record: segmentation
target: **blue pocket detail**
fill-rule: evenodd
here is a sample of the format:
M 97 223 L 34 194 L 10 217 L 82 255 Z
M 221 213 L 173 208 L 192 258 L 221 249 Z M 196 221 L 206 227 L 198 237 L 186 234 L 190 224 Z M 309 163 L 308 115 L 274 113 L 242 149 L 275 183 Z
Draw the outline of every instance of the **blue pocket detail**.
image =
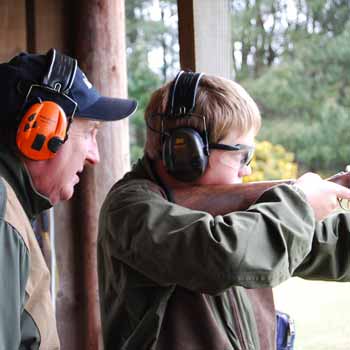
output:
M 276 310 L 276 334 L 277 350 L 294 350 L 295 334 L 295 326 L 293 321 L 288 314 Z

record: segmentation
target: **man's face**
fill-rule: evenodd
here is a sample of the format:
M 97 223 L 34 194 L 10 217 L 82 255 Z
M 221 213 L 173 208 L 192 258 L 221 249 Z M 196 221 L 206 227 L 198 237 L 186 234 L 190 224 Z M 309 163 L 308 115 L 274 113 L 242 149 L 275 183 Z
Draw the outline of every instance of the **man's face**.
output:
M 70 127 L 68 139 L 60 148 L 54 158 L 42 161 L 35 161 L 25 160 L 26 165 L 31 176 L 35 189 L 44 196 L 48 197 L 53 205 L 63 200 L 67 200 L 71 198 L 74 192 L 74 187 L 79 181 L 79 176 L 86 164 L 94 164 L 98 163 L 100 159 L 96 137 L 100 123 L 92 120 L 76 118 Z
M 241 164 L 245 155 L 244 151 L 232 151 L 212 149 L 210 152 L 208 168 L 204 174 L 200 179 L 200 184 L 204 185 L 215 184 L 219 184 L 223 185 L 228 184 L 242 183 L 243 177 L 251 174 L 251 169 L 250 165 Z M 218 143 L 229 145 L 242 144 L 250 146 L 254 146 L 255 132 L 252 130 L 245 135 L 237 136 L 235 132 L 231 132 L 223 139 Z

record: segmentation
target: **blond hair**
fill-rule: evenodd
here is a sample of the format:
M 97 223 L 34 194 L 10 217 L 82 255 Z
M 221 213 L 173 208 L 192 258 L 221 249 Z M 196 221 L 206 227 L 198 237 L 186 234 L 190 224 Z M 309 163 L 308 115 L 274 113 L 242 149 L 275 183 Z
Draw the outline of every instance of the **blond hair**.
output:
M 256 104 L 243 87 L 233 81 L 216 76 L 204 75 L 201 79 L 199 85 L 196 98 L 196 104 L 194 113 L 205 117 L 209 143 L 217 143 L 228 135 L 229 132 L 233 130 L 240 136 L 244 135 L 252 130 L 257 134 L 261 125 L 261 118 L 259 110 Z M 154 92 L 146 109 L 145 114 L 145 119 L 148 126 L 145 153 L 152 159 L 156 159 L 161 153 L 161 135 L 153 130 L 161 131 L 161 118 L 159 115 L 166 113 L 171 81 Z M 203 122 L 201 118 L 189 117 L 191 118 L 178 118 L 175 120 L 168 120 L 171 118 L 166 118 L 166 128 L 169 130 L 180 127 L 190 127 L 195 129 L 202 134 L 203 130 Z

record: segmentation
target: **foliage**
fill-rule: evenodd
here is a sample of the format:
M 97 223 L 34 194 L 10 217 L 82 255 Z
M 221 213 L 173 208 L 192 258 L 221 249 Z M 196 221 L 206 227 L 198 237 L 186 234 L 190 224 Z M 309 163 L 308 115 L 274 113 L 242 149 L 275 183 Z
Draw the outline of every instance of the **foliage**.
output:
M 233 11 L 234 72 L 237 80 L 244 85 L 257 102 L 261 110 L 264 122 L 260 137 L 282 145 L 295 153 L 297 162 L 304 168 L 316 171 L 331 172 L 339 170 L 349 163 L 349 147 L 347 143 L 350 133 L 347 123 L 350 113 L 350 86 L 349 82 L 350 56 L 350 3 L 346 0 L 316 0 L 302 1 L 266 0 L 232 0 Z
M 244 181 L 246 182 L 266 180 L 289 179 L 297 178 L 298 167 L 294 160 L 294 154 L 287 151 L 282 145 L 274 145 L 267 141 L 261 141 L 256 143 L 256 150 L 255 155 L 251 164 L 253 170 L 252 175 L 245 177 Z
M 350 131 L 348 124 L 350 113 L 350 4 L 349 0 L 230 0 L 232 31 L 232 73 L 235 79 L 244 86 L 257 102 L 262 112 L 263 122 L 260 139 L 267 139 L 274 144 L 279 144 L 295 154 L 295 159 L 302 170 L 312 170 L 332 173 L 345 167 L 349 162 L 349 149 Z M 136 115 L 131 118 L 131 148 L 133 161 L 141 154 L 145 138 L 144 109 L 152 91 L 173 76 L 178 66 L 177 10 L 175 0 L 131 0 L 126 2 L 127 26 L 127 41 L 129 96 L 136 98 L 139 102 L 139 109 Z M 150 65 L 152 53 L 158 55 L 159 68 Z
M 156 7 L 153 0 L 132 0 L 125 3 L 127 24 L 126 26 L 127 40 L 128 84 L 129 96 L 135 98 L 138 102 L 138 109 L 134 116 L 130 119 L 131 143 L 131 160 L 134 161 L 142 155 L 145 141 L 146 127 L 144 120 L 144 111 L 152 92 L 165 82 L 174 71 L 178 63 L 178 54 L 177 33 L 176 28 L 171 20 L 176 14 L 176 0 L 160 1 Z M 150 55 L 155 52 L 159 53 L 159 60 L 162 64 L 158 71 L 152 70 L 149 63 L 150 59 Z
M 350 68 L 350 25 L 348 25 L 342 34 L 331 40 L 317 34 L 309 38 L 307 46 L 299 44 L 294 59 L 285 59 L 284 63 L 272 68 L 258 79 L 245 82 L 246 87 L 256 99 L 262 112 L 265 125 L 262 130 L 262 137 L 270 140 L 274 143 L 280 143 L 295 153 L 298 162 L 303 166 L 310 169 L 335 171 L 345 167 L 349 162 L 349 147 L 346 140 L 350 140 L 350 130 L 348 126 L 350 107 L 350 93 L 349 76 L 347 72 Z
M 131 119 L 130 137 L 131 143 L 131 158 L 132 162 L 142 156 L 145 141 L 146 129 L 144 119 L 144 111 L 150 96 L 150 93 L 154 90 L 161 84 L 158 76 L 146 66 L 140 64 L 139 56 L 136 53 L 130 57 L 129 63 L 129 67 L 134 67 L 133 74 L 130 74 L 129 83 L 129 96 L 134 97 L 138 102 L 138 109 Z
M 294 56 L 296 49 L 295 45 L 300 42 L 307 46 L 310 35 L 318 34 L 329 39 L 341 34 L 349 21 L 350 5 L 348 0 L 231 0 L 232 32 L 233 66 L 236 79 L 255 78 L 261 75 L 272 66 L 282 62 L 285 55 Z

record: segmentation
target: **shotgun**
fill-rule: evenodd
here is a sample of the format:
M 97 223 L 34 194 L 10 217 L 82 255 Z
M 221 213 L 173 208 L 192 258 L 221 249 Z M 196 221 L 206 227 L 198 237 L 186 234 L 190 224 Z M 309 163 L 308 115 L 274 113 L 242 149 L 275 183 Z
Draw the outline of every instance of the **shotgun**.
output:
M 222 215 L 236 211 L 243 211 L 247 209 L 267 190 L 275 186 L 282 184 L 293 184 L 296 180 L 278 180 L 274 181 L 261 181 L 241 184 L 223 185 L 200 185 L 173 189 L 174 202 L 191 209 L 204 211 L 212 214 L 213 216 L 218 215 Z M 327 179 L 328 180 L 343 186 L 350 188 L 350 171 L 346 172 L 341 172 L 334 175 Z

